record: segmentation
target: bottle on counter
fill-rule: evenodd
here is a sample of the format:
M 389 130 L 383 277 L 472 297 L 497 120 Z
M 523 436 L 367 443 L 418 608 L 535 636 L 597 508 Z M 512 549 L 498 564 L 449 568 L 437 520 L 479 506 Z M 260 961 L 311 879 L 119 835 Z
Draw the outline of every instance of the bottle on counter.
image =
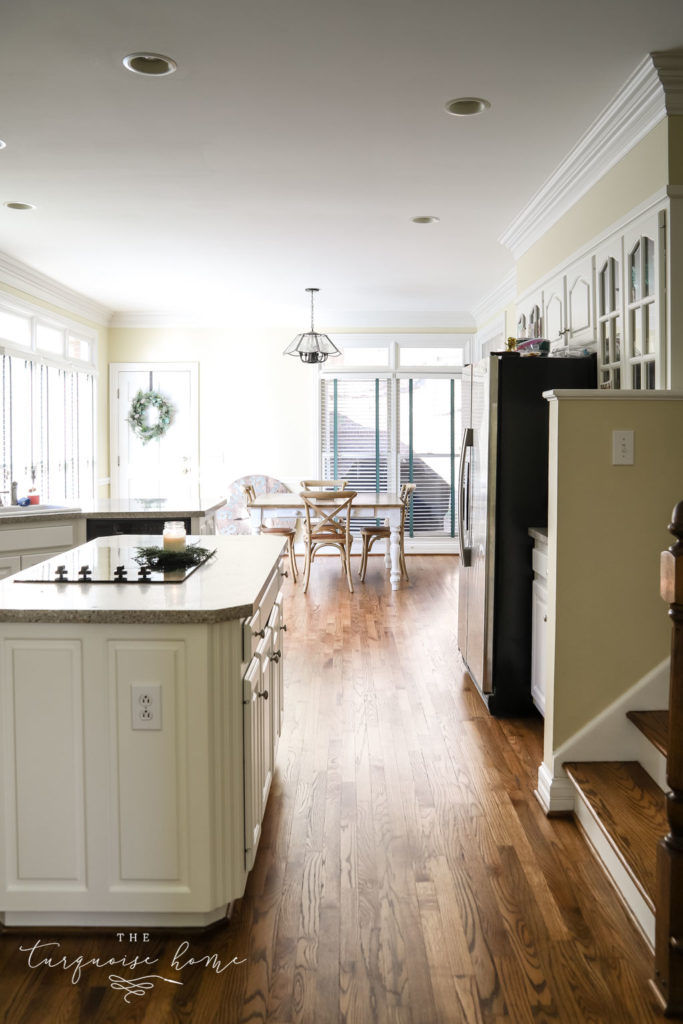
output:
M 165 550 L 174 551 L 180 551 L 185 549 L 186 545 L 186 531 L 183 521 L 168 521 L 164 523 L 163 534 L 163 546 Z

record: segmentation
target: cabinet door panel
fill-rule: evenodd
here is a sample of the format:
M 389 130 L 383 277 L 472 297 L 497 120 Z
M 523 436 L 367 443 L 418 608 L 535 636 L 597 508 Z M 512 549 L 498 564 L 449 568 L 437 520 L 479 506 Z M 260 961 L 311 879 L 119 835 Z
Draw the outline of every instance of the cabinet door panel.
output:
M 535 705 L 543 715 L 545 711 L 545 698 L 546 688 L 545 671 L 547 640 L 547 590 L 544 583 L 534 579 L 532 593 L 532 667 L 531 694 Z
M 590 264 L 579 268 L 569 273 L 567 286 L 568 298 L 568 329 L 567 338 L 569 342 L 594 341 L 594 322 L 592 272 Z
M 21 559 L 19 555 L 14 556 L 6 556 L 0 557 L 0 580 L 20 571 L 21 567 Z
M 544 292 L 544 319 L 546 338 L 555 344 L 560 343 L 564 344 L 565 336 L 565 316 L 564 279 L 553 281 Z

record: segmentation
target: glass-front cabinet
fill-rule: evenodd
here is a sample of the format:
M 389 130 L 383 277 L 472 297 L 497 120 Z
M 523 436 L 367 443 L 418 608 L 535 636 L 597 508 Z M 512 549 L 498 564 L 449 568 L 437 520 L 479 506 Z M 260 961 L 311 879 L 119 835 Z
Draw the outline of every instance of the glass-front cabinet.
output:
M 665 387 L 663 303 L 664 230 L 665 214 L 664 210 L 648 214 L 636 221 L 622 234 L 609 240 L 597 250 L 595 260 L 598 341 L 599 385 L 604 388 L 636 390 L 649 390 Z
M 621 368 L 623 327 L 622 291 L 621 286 L 622 261 L 611 255 L 599 256 L 596 262 L 597 292 L 598 346 L 600 367 L 599 386 L 605 388 L 622 388 Z

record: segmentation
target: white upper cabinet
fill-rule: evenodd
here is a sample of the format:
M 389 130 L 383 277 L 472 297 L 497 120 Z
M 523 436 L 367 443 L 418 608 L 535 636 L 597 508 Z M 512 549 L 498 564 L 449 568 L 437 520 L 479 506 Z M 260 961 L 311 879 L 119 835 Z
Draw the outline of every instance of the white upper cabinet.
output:
M 623 239 L 619 237 L 608 242 L 597 251 L 595 261 L 596 289 L 596 310 L 598 339 L 599 387 L 610 388 L 618 389 L 622 387 L 623 366 L 624 294 L 623 283 L 624 264 L 623 255 Z
M 549 280 L 543 288 L 545 337 L 550 341 L 553 350 L 566 346 L 595 344 L 595 325 L 592 257 L 585 257 L 568 267 L 566 272 L 557 275 Z
M 545 335 L 554 348 L 557 344 L 564 344 L 565 326 L 565 311 L 566 307 L 565 296 L 565 280 L 563 276 L 559 276 L 549 282 L 543 293 L 544 301 L 544 317 Z
M 664 386 L 662 350 L 663 328 L 663 282 L 661 270 L 663 263 L 663 230 L 665 213 L 650 214 L 636 221 L 624 235 L 625 271 L 625 302 L 626 346 L 623 387 L 636 390 L 650 390 Z
M 660 201 L 644 213 L 635 213 L 617 229 L 535 285 L 518 299 L 518 308 L 528 334 L 532 310 L 540 295 L 542 335 L 551 342 L 551 351 L 556 354 L 573 349 L 597 349 L 599 382 L 601 388 L 639 390 L 667 388 L 665 299 L 667 206 Z

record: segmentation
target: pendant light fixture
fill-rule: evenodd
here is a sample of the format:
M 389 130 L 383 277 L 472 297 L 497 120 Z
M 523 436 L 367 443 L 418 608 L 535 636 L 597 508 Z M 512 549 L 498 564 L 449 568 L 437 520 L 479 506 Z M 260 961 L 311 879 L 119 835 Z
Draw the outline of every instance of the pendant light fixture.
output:
M 340 351 L 326 334 L 315 333 L 314 324 L 314 294 L 320 290 L 317 288 L 309 288 L 305 290 L 311 293 L 311 327 L 310 332 L 298 334 L 282 354 L 297 356 L 305 363 L 322 363 L 330 356 L 335 357 L 341 355 Z

